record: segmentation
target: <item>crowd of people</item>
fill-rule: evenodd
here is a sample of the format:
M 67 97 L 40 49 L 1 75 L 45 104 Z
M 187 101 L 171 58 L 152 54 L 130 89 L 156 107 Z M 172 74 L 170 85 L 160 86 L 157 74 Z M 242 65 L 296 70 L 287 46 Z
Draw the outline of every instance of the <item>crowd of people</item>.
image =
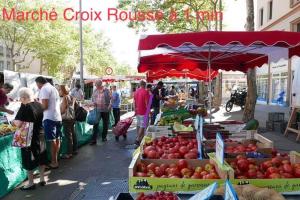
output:
M 27 184 L 22 187 L 21 190 L 31 190 L 36 188 L 34 181 L 33 171 L 39 166 L 40 178 L 39 186 L 45 186 L 46 182 L 44 176 L 45 169 L 55 169 L 59 168 L 59 154 L 62 134 L 62 130 L 67 142 L 67 153 L 60 158 L 69 159 L 76 155 L 78 146 L 75 130 L 75 111 L 80 105 L 80 101 L 84 100 L 84 93 L 78 83 L 70 92 L 66 85 L 56 85 L 56 87 L 49 83 L 45 78 L 40 76 L 35 79 L 36 84 L 39 90 L 38 94 L 36 97 L 32 89 L 24 87 L 18 90 L 18 94 L 21 105 L 16 114 L 14 121 L 11 123 L 20 128 L 24 123 L 31 122 L 33 125 L 31 145 L 28 147 L 21 148 L 22 165 L 27 171 L 28 180 Z M 95 83 L 96 88 L 93 93 L 91 106 L 95 107 L 100 117 L 98 123 L 93 126 L 93 136 L 90 144 L 95 146 L 99 130 L 100 118 L 103 122 L 102 141 L 107 141 L 107 135 L 109 120 L 109 113 L 112 109 L 115 118 L 114 127 L 120 119 L 120 109 L 121 95 L 117 90 L 116 86 L 112 86 L 110 91 L 102 85 L 102 80 Z M 14 112 L 6 108 L 8 101 L 7 94 L 13 90 L 13 86 L 6 82 L 0 90 L 0 111 L 10 114 L 14 114 Z M 46 146 L 48 142 L 51 158 L 49 161 Z

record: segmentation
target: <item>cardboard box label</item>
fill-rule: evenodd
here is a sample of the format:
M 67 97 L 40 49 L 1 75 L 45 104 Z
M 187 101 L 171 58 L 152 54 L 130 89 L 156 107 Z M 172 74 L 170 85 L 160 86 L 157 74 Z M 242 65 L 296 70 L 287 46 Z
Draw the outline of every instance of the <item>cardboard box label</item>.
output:
M 159 178 L 137 177 L 130 177 L 129 180 L 129 191 L 133 193 L 141 192 L 158 191 L 165 191 L 174 192 L 185 193 L 183 192 L 192 193 L 196 193 L 206 188 L 215 182 L 219 184 L 221 184 L 225 182 L 224 180 L 219 180 L 197 179 L 184 179 L 172 178 L 174 179 L 168 178 Z
M 295 192 L 299 194 L 300 194 L 300 179 L 295 179 L 297 178 L 293 179 L 240 179 L 236 179 L 230 181 L 234 184 L 241 185 L 251 184 L 254 185 L 258 187 L 265 187 L 267 188 L 277 190 L 275 191 L 283 193 L 286 192 Z

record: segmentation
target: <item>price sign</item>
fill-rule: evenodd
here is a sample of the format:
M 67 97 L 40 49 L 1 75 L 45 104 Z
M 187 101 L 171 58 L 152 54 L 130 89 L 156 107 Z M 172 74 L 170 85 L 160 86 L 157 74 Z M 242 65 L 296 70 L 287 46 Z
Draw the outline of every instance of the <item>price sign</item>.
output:
M 199 131 L 201 143 L 203 140 L 203 120 L 202 115 L 199 119 Z
M 195 119 L 194 126 L 197 131 L 199 130 L 199 115 L 197 115 Z
M 224 163 L 224 149 L 225 147 L 224 142 L 220 134 L 218 133 L 217 132 L 216 139 L 216 158 L 219 162 L 219 163 L 223 165 Z
M 225 186 L 225 198 L 223 199 L 228 200 L 238 200 L 237 194 L 236 193 L 231 183 L 229 183 L 231 182 L 227 180 Z
M 218 185 L 216 182 L 214 183 L 205 189 L 195 195 L 191 198 L 188 200 L 209 200 L 213 195 L 215 191 L 218 186 Z

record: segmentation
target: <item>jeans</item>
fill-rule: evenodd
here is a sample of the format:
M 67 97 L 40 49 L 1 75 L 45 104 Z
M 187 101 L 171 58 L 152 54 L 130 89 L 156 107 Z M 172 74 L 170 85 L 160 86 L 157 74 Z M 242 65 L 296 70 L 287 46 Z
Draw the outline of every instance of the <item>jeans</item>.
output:
M 64 135 L 65 135 L 67 141 L 67 145 L 68 149 L 67 150 L 67 154 L 73 154 L 73 152 L 77 151 L 77 144 L 78 146 L 77 137 L 75 131 L 75 121 L 73 120 L 63 120 L 62 124 L 63 124 Z
M 154 111 L 151 121 L 151 125 L 153 125 L 155 121 L 157 114 L 161 113 L 160 112 L 160 108 L 158 107 L 153 107 Z
M 117 124 L 120 120 L 120 108 L 113 108 L 113 114 L 115 122 L 114 125 L 115 127 Z
M 109 112 L 100 112 L 99 115 L 99 122 L 93 126 L 93 133 L 92 140 L 94 143 L 97 139 L 97 137 L 99 133 L 99 126 L 100 120 L 102 117 L 103 123 L 103 129 L 102 136 L 102 140 L 106 139 L 108 130 L 109 120 Z

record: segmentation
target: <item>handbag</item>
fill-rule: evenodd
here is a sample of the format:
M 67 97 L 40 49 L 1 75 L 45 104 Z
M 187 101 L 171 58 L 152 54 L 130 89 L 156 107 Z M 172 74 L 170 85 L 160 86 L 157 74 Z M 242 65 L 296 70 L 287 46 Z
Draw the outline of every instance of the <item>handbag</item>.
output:
M 98 113 L 97 108 L 96 108 L 92 110 L 88 113 L 87 119 L 87 123 L 91 125 L 97 125 L 95 124 L 99 123 L 99 111 Z
M 70 100 L 67 96 L 66 101 L 67 99 L 67 107 L 66 112 L 62 115 L 62 119 L 65 120 L 74 120 L 75 118 L 75 113 L 74 104 L 76 103 L 72 102 L 70 103 L 69 99 Z
M 88 112 L 82 107 L 78 107 L 75 111 L 75 120 L 79 122 L 85 122 L 87 117 Z
M 32 122 L 23 122 L 20 128 L 15 131 L 12 143 L 12 146 L 21 148 L 28 147 L 32 144 L 31 143 L 33 133 L 33 129 L 34 123 Z

